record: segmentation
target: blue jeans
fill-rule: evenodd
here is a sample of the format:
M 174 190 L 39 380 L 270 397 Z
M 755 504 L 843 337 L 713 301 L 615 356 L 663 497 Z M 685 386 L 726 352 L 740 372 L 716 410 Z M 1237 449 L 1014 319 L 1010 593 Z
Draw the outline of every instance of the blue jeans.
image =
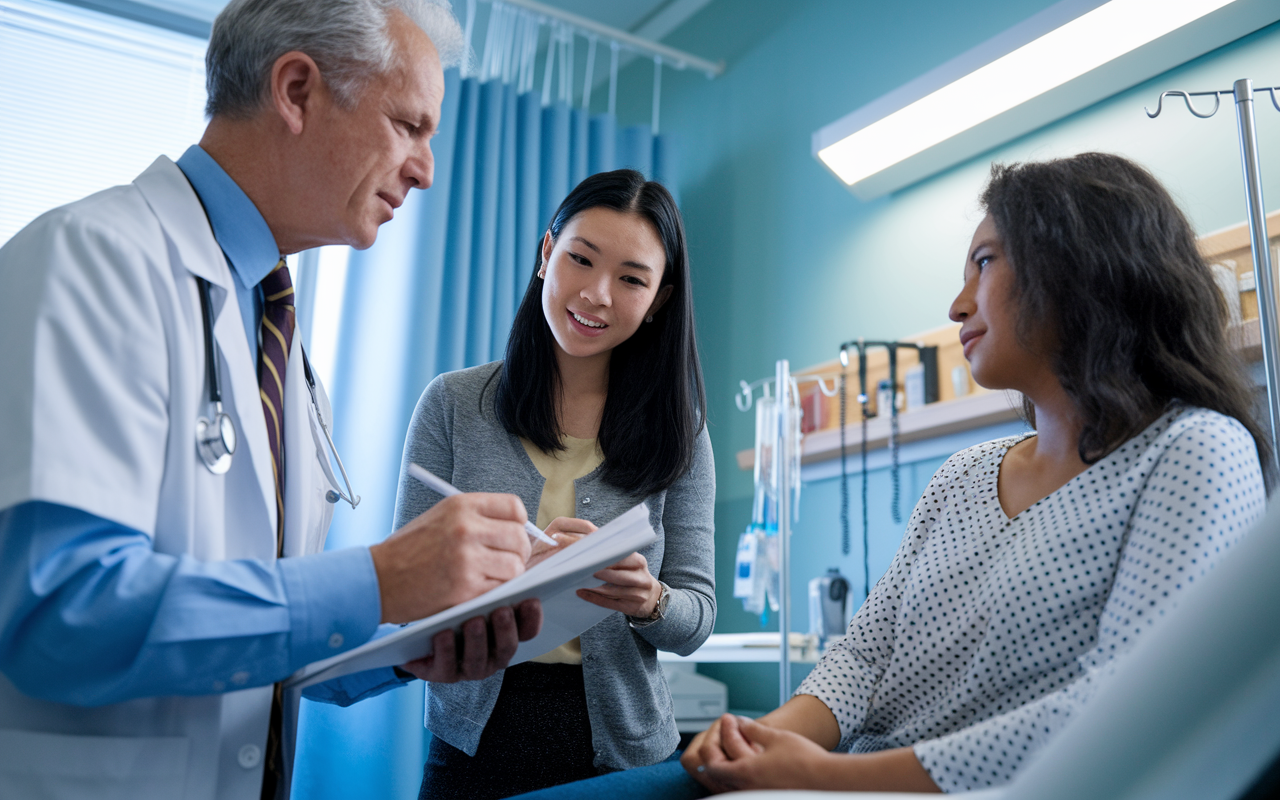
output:
M 682 752 L 678 751 L 666 761 L 654 765 L 615 772 L 588 779 L 565 784 L 521 795 L 517 800 L 599 800 L 603 797 L 624 798 L 660 798 L 664 800 L 691 800 L 707 797 L 710 793 L 687 774 L 678 761 Z

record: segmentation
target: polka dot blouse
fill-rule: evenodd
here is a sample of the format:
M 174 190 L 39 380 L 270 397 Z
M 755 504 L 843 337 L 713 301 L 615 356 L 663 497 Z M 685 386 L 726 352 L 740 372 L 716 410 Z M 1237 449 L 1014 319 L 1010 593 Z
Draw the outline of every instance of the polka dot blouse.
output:
M 1264 513 L 1266 496 L 1253 439 L 1236 420 L 1209 411 L 1177 405 L 1137 436 L 1011 520 L 997 501 L 997 475 L 1006 450 L 1026 436 L 991 441 L 957 453 L 938 470 L 911 516 L 905 537 L 892 563 L 852 621 L 847 636 L 833 645 L 796 692 L 815 696 L 832 710 L 841 728 L 841 750 L 861 753 L 911 745 L 920 762 L 944 792 L 1003 785 L 1087 701 L 1100 675 L 1177 602 L 1180 591 L 1200 578 Z

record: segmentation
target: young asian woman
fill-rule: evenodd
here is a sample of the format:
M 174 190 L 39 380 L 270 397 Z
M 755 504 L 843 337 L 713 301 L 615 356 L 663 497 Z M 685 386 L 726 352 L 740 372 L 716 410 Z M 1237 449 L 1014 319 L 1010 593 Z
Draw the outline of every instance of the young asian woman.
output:
M 1262 464 L 1270 462 L 1270 445 L 1251 415 L 1251 394 L 1238 358 L 1227 344 L 1225 306 L 1184 217 L 1163 187 L 1144 169 L 1118 156 L 1092 153 L 1055 161 L 995 167 L 981 202 L 986 212 L 966 255 L 962 289 L 950 308 L 976 383 L 1021 392 L 1035 433 L 979 444 L 950 457 L 925 489 L 893 562 L 850 624 L 847 638 L 831 647 L 787 704 L 755 721 L 727 715 L 696 738 L 682 756 L 683 773 L 670 763 L 530 795 L 564 800 L 612 791 L 673 799 L 739 789 L 821 789 L 930 792 L 980 789 L 1006 783 L 1057 734 L 1126 654 L 1263 514 L 1266 497 Z
M 678 742 L 671 697 L 656 657 L 658 649 L 690 654 L 707 638 L 714 624 L 713 535 L 714 475 L 694 329 L 687 249 L 679 212 L 667 189 L 630 169 L 589 176 L 563 201 L 539 246 L 536 267 L 514 322 L 503 361 L 441 375 L 427 387 L 415 411 L 405 446 L 405 466 L 416 462 L 465 491 L 505 491 L 518 495 L 539 525 L 565 547 L 644 500 L 658 542 L 595 575 L 604 584 L 580 597 L 617 613 L 550 654 L 505 670 L 484 681 L 427 686 L 426 723 L 433 735 L 421 790 L 422 798 L 502 797 L 614 770 L 657 763 L 673 754 Z M 402 474 L 395 519 L 412 519 L 441 498 Z M 530 563 L 550 553 L 546 545 L 536 545 Z

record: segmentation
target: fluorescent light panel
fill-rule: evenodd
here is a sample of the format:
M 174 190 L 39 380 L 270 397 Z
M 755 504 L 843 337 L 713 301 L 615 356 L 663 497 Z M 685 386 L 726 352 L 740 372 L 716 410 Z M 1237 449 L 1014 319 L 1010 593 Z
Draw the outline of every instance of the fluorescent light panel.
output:
M 999 115 L 1230 4 L 1232 0 L 1112 0 L 818 151 L 819 158 L 849 186 Z

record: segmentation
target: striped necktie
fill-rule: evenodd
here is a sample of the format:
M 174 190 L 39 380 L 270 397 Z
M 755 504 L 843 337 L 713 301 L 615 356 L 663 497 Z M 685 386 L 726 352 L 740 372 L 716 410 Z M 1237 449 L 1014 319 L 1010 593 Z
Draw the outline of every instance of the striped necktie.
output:
M 282 257 L 274 270 L 260 283 L 264 301 L 259 333 L 260 342 L 258 375 L 261 399 L 266 420 L 275 483 L 277 506 L 277 556 L 282 557 L 284 533 L 284 392 L 286 368 L 295 326 L 294 292 L 286 262 Z M 283 720 L 283 701 L 280 683 L 274 685 L 261 793 L 262 800 L 275 800 L 282 773 L 280 748 Z
M 294 292 L 286 263 L 282 257 L 274 270 L 261 281 L 264 302 L 260 330 L 259 367 L 258 374 L 261 398 L 266 421 L 275 482 L 277 506 L 277 557 L 283 554 L 284 514 L 284 392 L 286 368 L 295 326 Z

